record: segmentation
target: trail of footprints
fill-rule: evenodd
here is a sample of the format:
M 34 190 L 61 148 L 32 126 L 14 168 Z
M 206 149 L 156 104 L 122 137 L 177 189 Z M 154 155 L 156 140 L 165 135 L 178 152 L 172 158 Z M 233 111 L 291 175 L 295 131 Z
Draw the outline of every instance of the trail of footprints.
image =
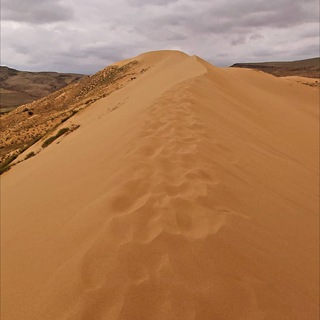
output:
M 101 307 L 101 314 L 117 309 L 119 314 L 115 319 L 140 319 L 140 314 L 132 303 L 133 299 L 148 301 L 150 297 L 145 287 L 151 288 L 155 292 L 170 292 L 180 286 L 179 282 L 167 282 L 169 278 L 178 279 L 181 275 L 173 263 L 177 258 L 176 253 L 180 252 L 183 260 L 183 252 L 189 252 L 196 242 L 202 243 L 208 237 L 213 236 L 224 226 L 229 215 L 235 216 L 237 214 L 225 206 L 220 207 L 216 196 L 222 184 L 217 178 L 210 157 L 206 157 L 206 148 L 211 148 L 212 141 L 207 137 L 204 123 L 195 113 L 196 106 L 192 101 L 191 83 L 184 83 L 168 92 L 151 107 L 137 137 L 133 137 L 133 143 L 126 157 L 131 165 L 125 169 L 124 177 L 130 177 L 112 192 L 112 198 L 107 200 L 108 219 L 88 251 L 82 258 L 80 276 L 85 292 L 82 299 L 93 302 L 87 306 L 86 313 L 92 308 L 96 311 Z M 163 303 L 172 304 L 172 308 L 188 319 L 193 319 L 195 315 L 193 307 L 187 308 L 178 303 L 170 302 L 170 298 L 160 297 L 151 303 L 152 308 Z M 108 304 L 96 305 L 97 297 L 104 296 L 112 297 L 116 294 L 123 297 L 122 306 L 114 305 L 110 300 Z M 180 287 L 181 292 L 186 292 L 185 300 L 189 299 L 185 287 Z M 160 311 L 157 315 L 152 311 L 158 319 L 163 318 Z
M 186 235 L 195 238 L 217 231 L 216 224 L 221 225 L 221 218 L 210 206 L 213 199 L 211 195 L 219 185 L 210 161 L 205 154 L 201 142 L 207 147 L 211 142 L 206 136 L 203 121 L 195 114 L 190 83 L 184 83 L 165 94 L 150 108 L 137 138 L 136 137 L 127 156 L 132 167 L 126 169 L 130 172 L 131 179 L 123 183 L 116 191 L 117 196 L 111 201 L 111 210 L 115 215 L 113 220 L 131 217 L 132 223 L 130 227 L 140 231 L 133 232 L 133 241 L 144 242 L 151 241 L 163 232 Z M 154 227 L 151 226 L 154 220 Z

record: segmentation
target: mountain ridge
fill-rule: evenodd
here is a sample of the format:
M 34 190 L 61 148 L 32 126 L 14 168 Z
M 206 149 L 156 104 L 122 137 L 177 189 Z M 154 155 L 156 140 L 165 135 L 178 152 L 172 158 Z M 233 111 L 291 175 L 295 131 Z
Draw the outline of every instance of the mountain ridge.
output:
M 0 66 L 0 102 L 1 112 L 8 112 L 20 105 L 26 104 L 43 97 L 70 84 L 78 81 L 85 76 L 81 74 L 50 72 L 45 71 L 39 72 L 21 71 L 5 66 Z
M 313 58 L 301 60 L 291 61 L 264 62 L 246 63 L 236 63 L 230 66 L 231 67 L 244 68 L 248 68 L 260 70 L 264 72 L 269 73 L 278 77 L 293 76 L 298 76 L 310 78 L 315 78 L 320 79 L 320 57 L 316 57 L 318 58 Z

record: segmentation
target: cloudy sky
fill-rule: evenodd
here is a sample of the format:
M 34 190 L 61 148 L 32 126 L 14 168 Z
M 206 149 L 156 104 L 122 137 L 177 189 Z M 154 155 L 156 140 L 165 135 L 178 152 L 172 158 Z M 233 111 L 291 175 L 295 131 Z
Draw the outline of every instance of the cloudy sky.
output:
M 227 66 L 236 62 L 288 60 L 295 60 L 319 56 L 319 0 L 61 0 L 1 0 L 1 64 L 22 70 L 38 71 L 49 70 L 64 72 L 93 73 L 113 62 L 138 55 L 143 52 L 164 49 L 174 49 L 183 51 L 191 55 L 195 54 L 218 66 Z

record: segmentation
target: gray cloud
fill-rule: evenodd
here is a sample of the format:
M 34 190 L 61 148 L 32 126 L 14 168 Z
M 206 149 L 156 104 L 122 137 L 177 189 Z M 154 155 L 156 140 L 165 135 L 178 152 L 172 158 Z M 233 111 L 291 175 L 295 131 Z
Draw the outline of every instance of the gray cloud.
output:
M 171 3 L 177 2 L 179 0 L 127 0 L 128 4 L 135 6 L 148 6 L 153 5 L 158 6 L 167 5 Z
M 251 35 L 250 35 L 249 39 L 252 40 L 256 40 L 261 39 L 264 37 L 260 34 L 255 33 Z
M 62 1 L 46 0 L 2 0 L 2 64 L 27 70 L 49 70 L 92 73 L 115 61 L 131 57 L 146 51 L 165 49 L 175 49 L 200 56 L 214 64 L 224 66 L 237 62 L 269 60 L 291 60 L 312 57 L 318 55 L 319 31 L 319 4 L 317 0 L 146 0 L 120 0 L 116 1 L 94 0 L 66 0 Z
M 71 19 L 73 12 L 72 8 L 65 5 L 60 1 L 50 0 L 41 0 L 43 1 L 35 0 L 2 0 L 1 7 L 1 19 L 4 21 L 9 20 L 11 21 L 24 22 L 36 24 L 50 23 L 59 21 L 63 21 Z
M 316 54 L 312 57 L 320 56 L 320 49 L 319 44 L 312 44 L 305 47 L 301 47 L 296 50 L 296 54 L 299 56 L 303 57 L 311 52 L 315 52 Z
M 256 27 L 287 28 L 307 22 L 317 22 L 319 18 L 316 11 L 311 9 L 316 7 L 315 1 L 309 1 L 312 5 L 306 5 L 303 1 L 291 0 L 276 0 L 263 1 L 257 0 L 239 1 L 239 0 L 226 5 L 223 1 L 212 2 L 207 1 L 204 10 L 200 10 L 191 3 L 183 4 L 179 5 L 168 10 L 154 19 L 150 24 L 154 27 L 162 24 L 176 26 L 183 26 L 198 32 L 212 33 L 213 32 L 222 34 L 240 30 L 245 31 Z
M 245 44 L 247 39 L 246 38 L 245 36 L 241 35 L 240 34 L 237 38 L 232 40 L 231 42 L 231 46 L 235 46 Z

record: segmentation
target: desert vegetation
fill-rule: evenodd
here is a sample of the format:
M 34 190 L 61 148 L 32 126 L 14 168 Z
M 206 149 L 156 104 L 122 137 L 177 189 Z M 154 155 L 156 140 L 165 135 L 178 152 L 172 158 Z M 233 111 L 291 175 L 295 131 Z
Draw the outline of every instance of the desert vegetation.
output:
M 14 154 L 10 156 L 5 159 L 0 165 L 0 174 L 1 174 L 9 170 L 11 166 L 11 163 L 17 158 L 19 154 Z
M 35 154 L 32 150 L 32 152 L 28 153 L 25 158 L 25 160 L 26 160 L 36 155 Z
M 42 145 L 43 148 L 45 148 L 58 138 L 68 132 L 69 132 L 70 129 L 68 128 L 63 128 L 59 130 L 58 133 L 53 136 L 52 136 L 45 140 L 43 144 Z
M 123 87 L 131 78 L 139 76 L 147 70 L 136 70 L 137 61 L 132 61 L 122 66 L 114 65 L 106 68 L 91 76 L 82 78 L 79 82 L 71 84 L 43 98 L 20 107 L 8 113 L 0 115 L 1 127 L 2 134 L 0 138 L 0 147 L 1 151 L 0 162 L 4 162 L 9 155 L 17 153 L 20 154 L 20 150 L 26 146 L 32 144 L 35 139 L 39 140 L 47 135 L 61 124 L 66 122 L 82 109 L 89 107 L 98 100 L 106 97 L 113 92 Z

